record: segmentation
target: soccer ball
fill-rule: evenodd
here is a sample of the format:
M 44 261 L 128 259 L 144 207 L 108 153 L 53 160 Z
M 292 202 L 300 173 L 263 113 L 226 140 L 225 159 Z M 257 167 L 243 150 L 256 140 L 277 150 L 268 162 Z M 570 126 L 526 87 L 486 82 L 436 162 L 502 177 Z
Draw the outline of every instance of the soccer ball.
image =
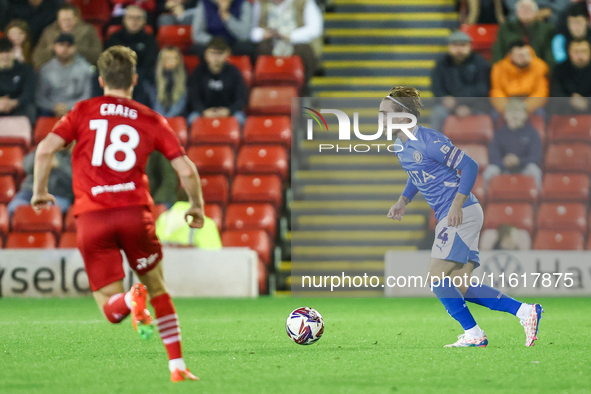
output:
M 315 343 L 322 335 L 324 331 L 324 322 L 322 317 L 319 312 L 314 309 L 307 307 L 301 307 L 292 311 L 288 317 L 286 324 L 286 330 L 289 337 L 296 343 L 302 345 L 309 345 Z

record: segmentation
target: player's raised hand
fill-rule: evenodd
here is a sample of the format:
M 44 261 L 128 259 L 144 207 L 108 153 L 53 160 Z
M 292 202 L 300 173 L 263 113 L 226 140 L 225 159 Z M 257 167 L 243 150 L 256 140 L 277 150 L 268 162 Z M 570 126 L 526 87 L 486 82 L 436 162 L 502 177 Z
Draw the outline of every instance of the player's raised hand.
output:
M 186 211 L 185 215 L 185 219 L 191 228 L 202 228 L 204 225 L 204 216 L 203 208 L 195 207 L 191 207 Z
M 48 209 L 50 205 L 55 205 L 55 197 L 52 195 L 48 193 L 43 193 L 45 194 L 34 194 L 32 198 L 31 199 L 31 204 L 35 211 L 39 212 L 44 209 Z
M 388 218 L 395 220 L 401 221 L 406 209 L 406 205 L 403 201 L 399 201 L 391 207 L 387 215 Z

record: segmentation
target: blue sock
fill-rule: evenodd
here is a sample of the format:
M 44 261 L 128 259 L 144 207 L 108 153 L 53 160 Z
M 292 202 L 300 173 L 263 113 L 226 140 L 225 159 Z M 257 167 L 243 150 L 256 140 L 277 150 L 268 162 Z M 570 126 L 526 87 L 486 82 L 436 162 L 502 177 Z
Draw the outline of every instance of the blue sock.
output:
M 465 295 L 465 300 L 488 308 L 492 310 L 503 311 L 516 315 L 522 303 L 508 296 L 496 289 L 484 284 L 477 286 L 473 285 L 469 287 Z
M 444 279 L 437 282 L 432 286 L 432 290 L 442 303 L 450 315 L 459 322 L 464 330 L 469 330 L 477 325 L 467 306 L 461 293 L 452 283 L 450 277 L 445 277 Z

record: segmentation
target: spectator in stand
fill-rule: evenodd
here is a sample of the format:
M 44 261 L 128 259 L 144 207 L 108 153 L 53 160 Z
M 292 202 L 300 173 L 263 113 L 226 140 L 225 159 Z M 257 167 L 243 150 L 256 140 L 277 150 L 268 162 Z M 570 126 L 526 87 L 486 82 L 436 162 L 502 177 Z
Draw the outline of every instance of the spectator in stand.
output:
M 50 172 L 48 184 L 48 192 L 52 194 L 55 198 L 56 205 L 60 208 L 61 212 L 65 215 L 73 201 L 74 197 L 72 186 L 72 176 L 71 153 L 70 147 L 58 151 L 53 159 L 51 172 Z M 23 160 L 23 169 L 26 174 L 26 178 L 21 185 L 20 189 L 6 207 L 9 214 L 13 215 L 17 207 L 24 205 L 29 205 L 33 194 L 33 179 L 35 156 L 35 151 L 31 151 Z
M 149 157 L 145 171 L 149 180 L 150 193 L 156 205 L 157 204 L 164 204 L 169 209 L 177 200 L 177 192 L 179 188 L 178 176 L 169 161 L 158 151 L 154 151 Z
M 79 101 L 90 98 L 93 72 L 92 66 L 81 56 L 77 52 L 77 48 L 74 42 L 74 37 L 68 33 L 61 33 L 55 41 L 54 47 L 55 57 L 45 64 L 41 69 L 39 75 L 39 84 L 37 89 L 36 100 L 40 116 L 49 116 L 62 117 Z
M 39 39 L 43 30 L 50 24 L 55 21 L 57 12 L 64 0 L 9 0 L 10 5 L 7 14 L 6 18 L 8 22 L 14 19 L 20 19 L 26 21 L 31 31 L 32 44 L 35 45 Z M 2 30 L 5 26 L 1 26 Z
M 9 38 L 4 37 L 0 39 L 0 116 L 27 116 L 33 125 L 35 121 L 36 109 L 34 103 L 36 74 L 30 65 L 21 63 L 14 58 L 13 45 Z
M 30 30 L 26 22 L 22 20 L 15 19 L 7 25 L 4 31 L 5 36 L 14 44 L 14 53 L 15 59 L 22 63 L 32 64 L 31 53 L 31 37 Z
M 191 49 L 191 53 L 198 54 L 202 59 L 206 47 L 213 37 L 219 36 L 223 37 L 230 46 L 233 55 L 247 55 L 253 58 L 256 56 L 256 49 L 253 43 L 249 40 L 249 36 L 252 25 L 252 4 L 247 0 L 201 0 L 196 8 L 192 24 L 192 37 L 194 45 Z
M 564 63 L 558 64 L 552 75 L 551 88 L 551 97 L 569 97 L 570 99 L 555 100 L 550 108 L 555 113 L 571 115 L 585 113 L 589 113 L 590 106 L 589 97 L 591 97 L 591 45 L 587 39 L 571 40 L 568 51 L 569 57 Z
M 580 2 L 572 5 L 568 12 L 566 19 L 565 27 L 560 28 L 561 32 L 555 35 L 552 41 L 552 48 L 554 57 L 556 64 L 560 64 L 566 60 L 568 56 L 567 52 L 571 41 L 575 40 L 584 39 L 591 42 L 591 29 L 589 29 L 589 13 L 585 2 Z
M 191 25 L 195 16 L 197 1 L 195 0 L 166 0 L 163 8 L 157 22 L 158 27 L 169 25 Z
M 123 27 L 120 31 L 116 32 L 109 38 L 105 44 L 105 49 L 117 45 L 129 47 L 137 53 L 137 61 L 138 85 L 135 87 L 133 96 L 134 100 L 146 105 L 150 106 L 149 93 L 149 85 L 154 85 L 154 76 L 156 63 L 158 55 L 158 46 L 154 36 L 145 32 L 144 27 L 146 24 L 146 11 L 140 7 L 135 5 L 130 5 L 125 10 L 125 14 L 123 20 Z
M 156 68 L 155 86 L 150 89 L 151 108 L 165 117 L 174 117 L 184 115 L 187 102 L 187 90 L 186 85 L 187 77 L 182 55 L 179 49 L 175 47 L 165 47 L 160 51 Z
M 198 116 L 211 117 L 221 117 L 232 116 L 236 117 L 241 125 L 245 122 L 246 116 L 242 110 L 247 104 L 248 98 L 246 85 L 239 70 L 232 65 L 227 63 L 227 59 L 230 54 L 230 48 L 222 37 L 214 37 L 205 50 L 205 62 L 201 63 L 193 72 L 189 78 L 188 87 L 190 98 L 190 108 L 191 112 L 187 119 L 191 124 Z
M 37 70 L 47 62 L 53 58 L 53 44 L 58 36 L 62 33 L 67 33 L 72 35 L 75 40 L 75 44 L 78 49 L 78 53 L 86 59 L 90 64 L 95 65 L 102 51 L 102 43 L 95 28 L 91 25 L 81 20 L 80 11 L 77 6 L 67 3 L 63 4 L 57 13 L 57 21 L 45 28 L 33 53 L 33 64 Z
M 469 25 L 480 24 L 494 24 L 503 23 L 505 18 L 502 0 L 467 0 L 467 14 L 465 23 Z
M 463 32 L 457 31 L 448 36 L 448 53 L 438 60 L 431 76 L 433 96 L 442 98 L 441 103 L 433 108 L 431 114 L 431 126 L 436 130 L 442 130 L 446 118 L 452 113 L 461 117 L 479 113 L 484 113 L 490 110 L 487 100 L 474 100 L 473 97 L 488 97 L 490 89 L 490 74 L 491 68 L 488 62 L 480 55 L 472 51 L 471 38 Z
M 147 22 L 152 26 L 154 21 L 153 19 L 156 9 L 156 0 L 111 0 L 111 4 L 113 5 L 112 17 L 110 23 L 112 25 L 120 25 L 124 19 L 126 12 L 127 7 L 131 6 L 135 6 L 139 7 L 145 11 L 145 18 Z
M 554 63 L 554 58 L 552 52 L 552 40 L 555 33 L 555 29 L 551 23 L 536 19 L 536 14 L 538 10 L 537 4 L 532 0 L 521 0 L 517 3 L 516 18 L 514 19 L 510 18 L 499 27 L 497 39 L 493 47 L 493 62 L 497 62 L 504 58 L 511 49 L 511 44 L 517 40 L 521 40 L 533 48 L 537 56 L 547 63 L 551 69 Z
M 537 131 L 530 121 L 526 105 L 523 101 L 517 98 L 513 98 L 508 101 L 505 110 L 505 124 L 499 129 L 495 131 L 493 139 L 489 145 L 489 164 L 482 173 L 484 181 L 487 185 L 491 178 L 502 173 L 519 173 L 533 176 L 539 189 L 541 190 L 542 180 L 542 172 L 540 168 L 542 157 L 542 145 L 540 137 Z
M 523 41 L 518 40 L 511 43 L 509 52 L 505 58 L 493 65 L 491 75 L 491 102 L 493 106 L 499 114 L 505 113 L 505 106 L 509 97 L 526 97 L 524 101 L 530 114 L 538 110 L 546 104 L 549 93 L 549 70 L 547 65 L 542 59 L 538 58 L 533 50 L 530 46 L 525 45 Z
M 485 251 L 494 250 L 531 250 L 531 238 L 527 230 L 521 229 L 517 229 L 516 227 L 509 225 L 502 225 L 497 229 L 489 229 L 482 231 L 479 250 L 487 250 Z
M 560 17 L 565 11 L 575 0 L 535 0 L 537 7 L 535 18 L 541 21 L 547 21 L 551 23 L 555 26 L 557 25 Z M 503 0 L 505 8 L 508 12 L 507 19 L 512 19 L 516 17 L 519 0 Z
M 9 5 L 8 0 L 0 0 L 0 28 L 4 29 L 4 28 L 7 24 L 9 22 L 8 15 L 9 9 Z
M 285 56 L 296 55 L 301 57 L 304 67 L 306 84 L 314 74 L 318 65 L 318 58 L 322 45 L 323 21 L 323 15 L 314 0 L 264 0 L 255 2 L 253 10 L 254 20 L 254 27 L 251 33 L 252 42 L 258 43 L 258 53 L 264 55 Z

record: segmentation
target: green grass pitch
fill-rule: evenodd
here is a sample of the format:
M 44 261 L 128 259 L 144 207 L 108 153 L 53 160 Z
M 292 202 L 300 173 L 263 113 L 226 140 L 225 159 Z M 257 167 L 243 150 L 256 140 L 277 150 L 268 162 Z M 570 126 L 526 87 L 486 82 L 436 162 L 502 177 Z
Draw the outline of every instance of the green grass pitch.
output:
M 541 299 L 545 310 L 536 347 L 526 348 L 523 330 L 515 316 L 471 306 L 475 318 L 487 333 L 490 345 L 486 348 L 444 349 L 443 345 L 454 341 L 461 330 L 436 299 L 300 299 L 263 297 L 254 300 L 202 299 L 175 299 L 182 328 L 184 355 L 188 365 L 202 381 L 170 383 L 164 347 L 158 337 L 141 342 L 128 319 L 119 325 L 111 325 L 103 318 L 91 298 L 71 299 L 0 299 L 0 393 L 102 393 L 421 393 L 591 393 L 591 303 L 589 298 L 557 299 Z M 318 309 L 325 319 L 325 335 L 313 346 L 300 346 L 290 341 L 283 328 L 289 312 L 299 306 L 310 306 Z

